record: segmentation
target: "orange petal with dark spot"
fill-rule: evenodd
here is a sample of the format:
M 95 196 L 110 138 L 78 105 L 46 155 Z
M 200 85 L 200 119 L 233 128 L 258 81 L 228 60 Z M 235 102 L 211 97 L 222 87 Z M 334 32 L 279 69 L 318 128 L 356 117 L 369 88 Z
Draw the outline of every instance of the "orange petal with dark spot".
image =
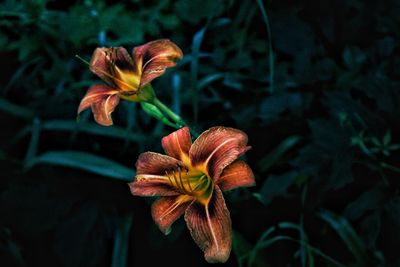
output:
M 197 245 L 204 251 L 205 258 L 209 263 L 226 262 L 230 255 L 232 240 L 232 231 L 230 215 L 225 203 L 221 190 L 215 185 L 213 196 L 207 206 L 196 202 L 190 205 L 185 213 L 185 220 L 192 236 Z

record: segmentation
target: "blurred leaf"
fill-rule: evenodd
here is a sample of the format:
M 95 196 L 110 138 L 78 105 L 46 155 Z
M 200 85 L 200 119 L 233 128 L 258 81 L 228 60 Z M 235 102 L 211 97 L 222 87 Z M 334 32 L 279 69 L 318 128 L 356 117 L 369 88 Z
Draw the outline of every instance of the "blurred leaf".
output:
M 92 203 L 84 203 L 79 206 L 78 210 L 72 210 L 70 215 L 59 223 L 55 237 L 55 244 L 54 248 L 56 253 L 62 261 L 65 267 L 88 266 L 96 266 L 105 261 L 107 257 L 106 248 L 107 250 L 106 242 L 110 234 L 105 231 L 106 227 L 98 207 Z
M 69 167 L 83 170 L 91 172 L 100 175 L 128 182 L 132 181 L 135 174 L 133 170 L 111 160 L 98 156 L 86 152 L 74 151 L 50 151 L 33 158 L 32 163 L 33 165 L 40 164 L 48 164 Z
M 138 142 L 142 142 L 146 140 L 147 137 L 145 135 L 138 133 L 134 133 L 126 130 L 117 126 L 105 127 L 93 122 L 81 122 L 77 123 L 76 121 L 70 120 L 53 120 L 49 121 L 42 122 L 42 128 L 47 130 L 72 131 L 70 132 L 79 131 L 96 135 L 104 136 L 126 140 Z
M 382 142 L 383 146 L 388 146 L 391 142 L 392 138 L 391 136 L 391 132 L 389 131 L 387 131 L 384 136 Z
M 3 90 L 2 89 L 3 94 L 7 94 L 6 93 L 10 88 L 14 86 L 22 79 L 29 68 L 33 66 L 38 65 L 41 61 L 41 59 L 39 58 L 33 58 L 33 59 L 26 61 L 28 62 L 23 62 L 13 74 L 11 78 L 9 80 L 7 84 Z
M 366 244 L 367 247 L 371 250 L 377 250 L 376 246 L 376 242 L 379 236 L 381 229 L 381 215 L 380 211 L 377 210 L 365 216 L 360 224 L 360 235 L 363 239 Z
M 320 184 L 320 190 L 326 191 L 324 190 L 338 189 L 352 182 L 353 178 L 352 168 L 353 162 L 353 153 L 350 146 L 350 133 L 340 125 L 338 121 L 321 119 L 316 119 L 309 122 L 309 125 L 311 129 L 312 139 L 311 144 L 305 147 L 301 150 L 299 156 L 291 163 L 300 169 L 303 175 L 314 177 L 316 182 Z
M 132 218 L 133 218 L 132 214 L 127 214 L 129 215 L 121 216 L 118 220 L 114 236 L 114 245 L 113 249 L 111 267 L 122 267 L 127 266 L 128 261 L 128 257 L 129 239 L 130 235 L 129 235 L 132 224 Z
M 268 206 L 274 198 L 278 196 L 282 196 L 286 194 L 287 190 L 295 181 L 298 174 L 295 172 L 289 172 L 282 175 L 270 175 L 262 185 L 260 190 L 254 194 L 258 200 L 260 200 L 264 205 Z
M 12 266 L 21 267 L 26 266 L 25 261 L 22 255 L 20 245 L 12 238 L 11 231 L 7 228 L 5 228 L 0 225 L 0 256 L 2 260 L 2 263 L 8 266 Z
M 96 38 L 97 32 L 99 30 L 96 16 L 93 16 L 93 12 L 86 7 L 81 5 L 73 5 L 68 13 L 60 13 L 51 20 L 50 21 L 54 23 L 59 27 L 60 27 L 59 31 L 63 37 L 75 46 L 80 46 L 83 44 L 88 43 L 89 38 Z
M 100 24 L 103 30 L 109 33 L 115 34 L 117 38 L 110 43 L 114 46 L 124 45 L 127 44 L 131 46 L 142 43 L 144 40 L 144 36 L 146 27 L 149 27 L 149 22 L 143 24 L 143 19 L 137 16 L 132 16 L 128 11 L 127 13 L 126 7 L 118 3 L 118 4 L 110 6 L 99 13 L 99 17 Z
M 386 198 L 384 192 L 379 188 L 373 188 L 372 190 L 366 191 L 361 194 L 357 199 L 347 205 L 343 213 L 349 220 L 357 220 L 366 213 L 381 208 Z
M 31 137 L 30 141 L 25 157 L 24 163 L 26 168 L 30 168 L 32 166 L 34 159 L 36 156 L 39 144 L 40 132 L 40 121 L 36 118 L 35 118 L 32 123 L 31 132 Z
M 200 30 L 193 36 L 190 63 L 190 78 L 192 93 L 192 102 L 194 117 L 194 122 L 197 122 L 198 114 L 198 82 L 197 84 L 199 68 L 198 67 L 199 63 L 200 49 L 204 34 L 207 28 L 205 27 L 204 27 Z
M 287 110 L 297 113 L 299 113 L 308 106 L 307 95 L 298 93 L 277 93 L 264 99 L 260 104 L 260 110 L 258 115 L 265 123 L 269 123 L 279 118 L 280 114 Z
M 198 81 L 198 86 L 197 84 L 198 89 L 202 89 L 206 87 L 210 84 L 220 79 L 224 78 L 225 74 L 223 73 L 213 73 L 211 74 L 206 76 L 202 78 L 202 79 Z
M 175 11 L 182 19 L 191 23 L 197 23 L 201 20 L 205 18 L 209 18 L 214 17 L 219 15 L 223 12 L 225 5 L 225 1 L 201 0 L 178 0 L 175 5 Z
M 314 43 L 315 43 L 315 38 L 314 33 L 308 25 L 303 20 L 299 19 L 295 13 L 294 9 L 293 9 L 286 13 L 281 12 L 281 13 L 276 12 L 272 13 L 270 17 L 271 21 L 271 28 L 274 43 L 276 49 L 288 54 L 296 56 L 298 54 L 302 52 L 316 51 Z M 286 34 L 280 34 L 284 32 Z
M 300 250 L 304 246 L 310 252 L 308 253 L 313 253 L 320 256 L 328 262 L 335 265 L 334 266 L 344 267 L 346 266 L 332 258 L 317 248 L 310 245 L 308 242 L 307 238 L 298 240 L 289 236 L 281 235 L 274 236 L 270 237 L 275 231 L 283 229 L 295 230 L 302 231 L 302 227 L 294 223 L 288 222 L 280 222 L 277 226 L 273 226 L 269 228 L 261 234 L 258 240 L 253 249 L 249 252 L 248 263 L 251 267 L 259 251 L 265 249 L 278 241 L 291 241 L 300 244 Z M 309 262 L 309 266 L 313 266 L 313 256 Z
M 360 68 L 362 64 L 366 61 L 366 56 L 365 54 L 360 48 L 356 47 L 346 47 L 343 53 L 343 60 L 346 67 L 352 70 Z
M 14 116 L 19 117 L 26 119 L 32 119 L 34 115 L 34 112 L 28 108 L 17 105 L 6 100 L 7 99 L 0 98 L 0 110 L 1 110 Z
M 275 149 L 265 156 L 260 159 L 258 163 L 259 167 L 259 168 L 262 172 L 266 171 L 278 161 L 279 161 L 282 156 L 293 147 L 301 140 L 300 136 L 293 135 L 293 136 L 288 137 L 279 144 Z
M 252 249 L 252 246 L 244 239 L 243 235 L 236 231 L 234 231 L 233 234 L 233 242 L 232 247 L 233 251 L 235 254 L 238 261 L 238 266 L 241 267 L 251 266 L 258 267 L 268 267 L 271 265 L 265 261 L 259 254 L 253 260 L 251 265 L 246 265 L 247 258 Z
M 352 253 L 356 260 L 357 266 L 369 266 L 368 263 L 372 261 L 363 241 L 359 237 L 352 227 L 344 217 L 335 214 L 327 210 L 324 210 L 319 213 L 320 217 L 331 226 L 342 239 L 345 243 L 347 247 Z
M 270 93 L 273 93 L 274 91 L 274 55 L 272 46 L 272 42 L 271 29 L 268 16 L 264 5 L 262 1 L 261 0 L 257 0 L 257 3 L 261 12 L 266 28 L 267 32 L 269 55 L 268 53 L 269 65 L 269 87 L 268 89 Z

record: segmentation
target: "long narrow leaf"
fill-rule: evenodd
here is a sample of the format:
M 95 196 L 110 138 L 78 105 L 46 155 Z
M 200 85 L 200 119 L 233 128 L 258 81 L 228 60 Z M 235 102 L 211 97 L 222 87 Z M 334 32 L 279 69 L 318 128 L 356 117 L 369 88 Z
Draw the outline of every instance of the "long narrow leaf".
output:
M 135 173 L 133 170 L 109 159 L 105 158 L 95 155 L 89 153 L 77 151 L 49 151 L 34 158 L 31 165 L 42 164 L 48 164 L 61 166 L 84 170 L 90 172 L 100 175 L 128 182 L 133 180 Z
M 326 222 L 335 230 L 345 243 L 354 256 L 357 262 L 356 266 L 367 266 L 370 257 L 364 244 L 352 227 L 344 217 L 335 214 L 327 210 L 324 210 L 319 213 L 320 218 L 321 218 Z
M 108 127 L 101 126 L 95 123 L 89 122 L 84 122 L 78 123 L 72 120 L 50 120 L 52 121 L 43 122 L 42 128 L 48 130 L 71 131 L 79 131 L 91 134 L 116 138 L 122 139 L 139 142 L 143 141 L 147 138 L 142 134 L 134 133 L 130 132 L 122 128 L 116 126 Z
M 33 164 L 33 160 L 36 155 L 38 149 L 41 127 L 39 119 L 35 118 L 32 123 L 31 132 L 31 137 L 30 141 L 25 157 L 25 167 L 28 168 Z
M 31 110 L 27 108 L 20 106 L 17 105 L 6 100 L 7 99 L 0 98 L 0 110 L 1 110 L 14 116 L 29 120 L 33 118 L 34 116 L 34 112 Z
M 190 78 L 191 76 L 192 95 L 193 93 L 192 103 L 193 107 L 194 119 L 195 123 L 197 121 L 198 113 L 198 86 L 197 82 L 198 76 L 198 61 L 200 50 L 201 45 L 207 26 L 203 28 L 194 35 L 192 43 L 191 64 L 190 62 L 191 73 Z
M 312 246 L 307 243 L 303 244 L 308 247 L 316 254 L 320 256 L 327 261 L 339 267 L 345 267 L 345 265 L 344 265 L 327 255 L 317 248 L 316 248 Z M 276 236 L 269 239 L 264 242 L 263 243 L 261 247 L 263 249 L 264 249 L 278 241 L 285 240 L 294 242 L 298 243 L 302 243 L 302 241 L 300 241 L 288 236 L 284 236 L 280 235 L 281 236 Z
M 262 158 L 261 158 L 259 162 L 259 166 L 260 170 L 264 172 L 266 171 L 278 161 L 283 155 L 300 141 L 300 137 L 295 135 L 289 137 L 284 140 L 271 152 Z
M 126 267 L 128 262 L 129 234 L 132 225 L 132 221 L 133 216 L 130 214 L 123 216 L 118 220 L 115 232 L 114 240 L 114 244 L 112 256 L 112 260 L 111 267 Z
M 264 22 L 266 26 L 268 36 L 269 56 L 270 77 L 270 81 L 269 92 L 272 93 L 274 92 L 274 55 L 272 46 L 271 31 L 268 17 L 262 0 L 257 0 L 257 3 L 259 7 L 263 17 Z

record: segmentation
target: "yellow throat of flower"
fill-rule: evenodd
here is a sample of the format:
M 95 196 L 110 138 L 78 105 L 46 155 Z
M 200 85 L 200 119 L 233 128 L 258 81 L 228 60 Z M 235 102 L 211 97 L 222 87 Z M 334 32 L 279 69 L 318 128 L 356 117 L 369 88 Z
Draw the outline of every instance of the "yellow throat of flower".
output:
M 208 203 L 212 195 L 214 188 L 214 183 L 212 179 L 202 172 L 196 169 L 178 165 L 174 170 L 165 171 L 165 174 L 168 178 L 171 186 L 172 186 L 183 195 L 188 195 L 195 198 L 199 202 L 205 205 Z
M 140 83 L 140 75 L 132 71 L 124 71 L 120 69 L 116 66 L 114 66 L 114 70 L 113 68 L 115 79 L 115 83 L 118 88 L 123 91 L 134 93 L 138 91 Z

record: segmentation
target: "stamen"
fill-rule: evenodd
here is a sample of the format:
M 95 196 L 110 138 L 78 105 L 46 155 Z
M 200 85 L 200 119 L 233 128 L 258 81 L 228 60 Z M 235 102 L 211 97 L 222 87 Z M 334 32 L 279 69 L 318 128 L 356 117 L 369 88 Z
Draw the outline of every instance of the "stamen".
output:
M 165 173 L 167 177 L 168 178 L 171 185 L 173 185 L 172 181 L 168 173 L 168 170 L 165 170 Z
M 174 187 L 178 191 L 182 194 L 191 196 L 202 201 L 208 197 L 208 193 L 211 188 L 212 191 L 212 187 L 213 181 L 206 174 L 199 172 L 195 170 L 191 171 L 188 167 L 177 164 L 176 166 L 170 169 L 165 170 L 165 174 L 168 178 L 170 185 Z
M 165 211 L 164 212 L 160 217 L 160 219 L 159 217 L 160 221 L 162 221 L 164 217 L 171 213 L 174 210 L 180 205 L 182 201 L 180 200 L 177 201 Z
M 187 179 L 187 183 L 190 191 L 191 193 L 195 193 L 194 192 L 191 186 L 189 179 Z
M 184 185 L 182 177 L 181 168 L 178 164 L 177 168 L 178 166 L 179 175 L 179 179 L 181 187 L 183 191 L 186 191 Z
M 185 193 L 185 190 L 181 185 L 178 180 L 178 178 L 176 174 L 176 171 L 173 171 L 173 175 L 175 182 L 175 183 L 179 190 L 183 193 Z

